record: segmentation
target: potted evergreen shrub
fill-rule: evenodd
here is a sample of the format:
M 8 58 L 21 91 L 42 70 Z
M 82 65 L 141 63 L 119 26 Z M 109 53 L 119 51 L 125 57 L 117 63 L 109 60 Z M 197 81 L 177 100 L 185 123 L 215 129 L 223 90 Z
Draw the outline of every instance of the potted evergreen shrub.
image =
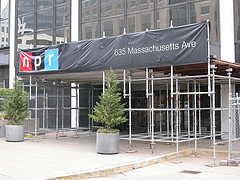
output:
M 99 97 L 99 102 L 97 102 L 93 110 L 93 115 L 89 115 L 94 121 L 103 125 L 105 125 L 105 128 L 101 128 L 97 130 L 96 139 L 96 145 L 97 153 L 104 154 L 115 154 L 119 152 L 119 130 L 117 129 L 113 129 L 114 127 L 123 123 L 127 121 L 128 120 L 124 115 L 124 104 L 121 103 L 121 93 L 118 91 L 120 90 L 118 86 L 119 82 L 118 81 L 115 73 L 110 69 L 111 70 L 107 72 L 106 79 L 106 86 L 104 94 L 102 93 Z
M 16 79 L 15 78 L 14 84 L 14 88 L 10 91 L 8 96 L 4 98 L 2 108 L 3 108 L 4 116 L 8 118 L 8 122 L 6 126 L 6 138 L 5 136 L 6 141 L 15 142 L 19 142 L 24 140 L 24 129 L 23 122 L 26 117 L 28 117 L 29 113 L 28 107 L 27 104 L 27 98 L 25 93 L 24 92 L 20 82 Z

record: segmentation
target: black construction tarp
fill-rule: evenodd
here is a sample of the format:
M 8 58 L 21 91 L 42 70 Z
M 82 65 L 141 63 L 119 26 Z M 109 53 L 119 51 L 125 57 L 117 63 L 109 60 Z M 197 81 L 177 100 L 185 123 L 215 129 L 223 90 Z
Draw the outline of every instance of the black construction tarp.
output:
M 48 74 L 82 72 L 101 71 L 112 69 L 131 69 L 156 67 L 173 66 L 182 65 L 203 63 L 207 62 L 207 22 L 199 23 L 163 29 L 130 34 L 125 34 L 118 36 L 73 42 L 36 49 L 25 50 L 21 49 L 18 50 L 18 75 L 27 75 Z

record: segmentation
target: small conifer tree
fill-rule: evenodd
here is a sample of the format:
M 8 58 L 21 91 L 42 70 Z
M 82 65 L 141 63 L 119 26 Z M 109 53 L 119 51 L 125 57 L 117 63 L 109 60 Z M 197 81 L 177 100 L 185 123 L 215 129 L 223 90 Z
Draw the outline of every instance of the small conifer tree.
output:
M 28 117 L 29 113 L 27 103 L 27 99 L 26 95 L 23 90 L 20 83 L 16 78 L 14 82 L 14 87 L 10 92 L 8 96 L 4 98 L 2 107 L 4 112 L 4 116 L 8 118 L 9 121 L 8 124 L 13 125 L 21 125 L 23 120 L 27 117 Z
M 104 94 L 103 93 L 99 96 L 99 100 L 94 107 L 94 114 L 92 115 L 88 115 L 95 121 L 98 123 L 105 125 L 106 129 L 99 129 L 98 132 L 105 133 L 119 132 L 118 130 L 116 131 L 112 130 L 115 126 L 119 125 L 127 121 L 128 120 L 124 115 L 125 111 L 123 106 L 126 105 L 121 103 L 121 93 L 119 92 L 120 88 L 117 87 L 119 83 L 115 74 L 111 68 L 107 73 L 106 78 L 106 86 Z

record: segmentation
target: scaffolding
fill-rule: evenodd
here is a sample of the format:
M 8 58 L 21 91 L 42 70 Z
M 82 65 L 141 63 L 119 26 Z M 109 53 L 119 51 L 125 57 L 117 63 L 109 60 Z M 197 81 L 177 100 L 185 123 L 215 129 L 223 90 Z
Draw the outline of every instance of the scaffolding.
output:
M 225 74 L 219 74 L 216 63 L 213 62 L 210 53 L 209 22 L 207 25 L 208 54 L 207 61 L 203 67 L 204 72 L 201 74 L 194 74 L 189 68 L 194 65 L 188 65 L 183 72 L 178 70 L 175 66 L 159 68 L 131 69 L 127 70 L 117 70 L 118 78 L 122 85 L 123 99 L 129 103 L 125 110 L 128 112 L 129 123 L 128 121 L 128 134 L 121 134 L 120 139 L 129 141 L 129 152 L 133 152 L 133 141 L 141 141 L 148 142 L 153 153 L 155 143 L 161 143 L 176 144 L 176 160 L 179 161 L 179 144 L 194 142 L 195 155 L 197 156 L 199 139 L 211 139 L 211 145 L 213 148 L 213 165 L 216 166 L 216 146 L 220 143 L 215 141 L 217 137 L 222 137 L 225 132 L 216 130 L 216 113 L 225 111 L 230 113 L 229 108 L 222 108 L 222 105 L 216 106 L 216 84 L 220 84 L 229 82 L 229 94 L 231 94 L 231 87 L 232 83 L 240 82 L 240 78 L 236 77 L 231 77 L 231 69 L 224 64 L 220 71 L 225 71 Z M 93 113 L 93 108 L 99 94 L 105 91 L 105 72 L 103 72 L 101 83 L 84 82 L 69 80 L 68 82 L 60 80 L 51 81 L 42 79 L 35 78 L 33 83 L 31 75 L 29 78 L 29 85 L 23 83 L 24 88 L 29 88 L 29 102 L 34 101 L 30 106 L 31 114 L 34 118 L 35 124 L 33 135 L 37 136 L 40 132 L 44 133 L 48 132 L 51 128 L 55 127 L 56 137 L 58 140 L 60 131 L 75 130 L 77 138 L 79 130 L 86 130 L 90 133 L 96 128 L 96 124 L 86 115 Z M 133 86 L 140 85 L 145 88 L 146 107 L 133 107 Z M 145 130 L 135 133 L 133 125 L 133 114 L 137 112 L 145 112 L 147 120 Z M 50 114 L 54 114 L 55 124 L 50 126 L 49 120 Z M 55 89 L 55 93 L 49 94 L 46 88 Z M 85 112 L 85 120 L 83 124 L 81 112 Z M 88 103 L 82 104 L 82 97 L 87 99 Z M 202 103 L 202 99 L 208 99 L 207 103 Z M 85 94 L 81 95 L 81 90 L 85 90 Z M 204 125 L 203 118 L 209 124 Z M 50 106 L 51 102 L 54 102 L 54 106 Z M 203 117 L 203 114 L 207 114 L 207 117 Z M 41 121 L 39 126 L 42 128 L 38 128 L 39 121 Z M 98 86 L 102 83 L 102 87 Z M 229 107 L 231 103 L 229 99 Z M 84 84 L 88 86 L 83 87 Z M 66 99 L 68 102 L 66 106 Z M 42 117 L 38 117 L 42 114 Z M 156 96 L 160 99 L 159 101 Z

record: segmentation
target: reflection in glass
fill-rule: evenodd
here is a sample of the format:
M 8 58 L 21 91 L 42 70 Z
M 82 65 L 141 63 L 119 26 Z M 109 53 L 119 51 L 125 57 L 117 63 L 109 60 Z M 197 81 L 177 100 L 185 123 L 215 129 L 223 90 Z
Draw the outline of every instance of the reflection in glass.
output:
M 34 0 L 18 0 L 18 15 L 19 15 L 32 12 L 34 11 Z
M 146 29 L 150 30 L 154 28 L 153 25 L 154 27 L 153 21 L 150 19 L 153 18 L 153 11 L 148 11 L 146 12 L 140 13 L 132 15 L 129 15 L 127 19 L 127 32 L 130 33 L 145 31 Z
M 65 3 L 69 3 L 70 0 L 56 0 L 56 5 L 57 5 Z
M 89 22 L 91 23 L 86 23 L 82 24 L 82 40 L 89 39 L 97 38 L 97 22 Z
M 123 20 L 123 16 L 119 16 L 121 17 L 114 18 L 110 20 L 109 19 L 107 20 L 102 20 L 101 23 L 101 36 L 103 35 L 103 31 L 105 32 L 105 36 L 114 36 L 118 35 L 123 34 L 124 25 Z
M 37 0 L 37 9 L 39 10 L 51 7 L 53 6 L 53 0 Z
M 175 4 L 179 3 L 186 2 L 186 0 L 169 0 L 169 5 Z
M 240 0 L 236 0 L 235 5 L 235 12 L 236 10 L 235 15 L 236 29 L 236 38 L 238 42 L 240 39 Z
M 66 43 L 70 41 L 70 36 L 69 27 L 64 27 L 66 28 L 60 28 L 56 29 L 56 44 Z
M 32 13 L 31 15 L 19 17 L 18 20 L 18 34 L 23 34 L 33 32 L 34 26 L 34 16 Z
M 39 32 L 37 34 L 37 41 L 36 43 L 37 47 L 40 47 L 52 45 L 53 37 L 53 31 L 51 30 L 47 31 L 45 31 Z
M 190 23 L 197 23 L 208 20 L 209 19 L 211 23 L 211 27 L 210 34 L 211 41 L 217 42 L 219 38 L 218 37 L 218 15 L 218 0 L 213 0 L 211 1 L 200 2 L 192 3 L 190 5 Z
M 82 1 L 82 8 L 81 13 L 82 11 L 82 21 L 86 21 L 90 20 L 97 19 L 97 0 L 86 0 Z
M 1 13 L 0 17 L 3 19 L 7 19 L 9 15 L 9 0 L 2 0 L 1 3 Z
M 154 8 L 154 4 L 153 1 L 147 0 L 127 0 L 127 12 L 133 12 L 146 9 L 152 9 Z
M 52 28 L 53 26 L 53 9 L 48 10 L 39 12 L 37 12 L 37 30 L 44 29 Z
M 17 48 L 24 49 L 31 49 L 35 46 L 33 46 L 34 44 L 33 39 L 34 41 L 34 35 L 32 34 L 25 34 L 27 35 L 22 35 L 17 38 Z
M 101 17 L 105 17 L 114 16 L 119 14 L 123 14 L 123 8 L 120 7 L 123 7 L 123 2 L 125 1 L 121 0 L 102 0 L 101 3 Z
M 187 10 L 185 5 L 181 6 L 171 7 L 170 10 L 170 20 L 169 18 L 170 22 L 172 20 L 173 27 L 174 26 L 178 26 L 187 24 Z
M 69 6 L 62 6 L 57 8 L 56 9 L 56 24 L 57 28 L 59 26 L 69 25 L 70 21 L 70 11 Z
M 1 29 L 0 36 L 1 34 L 0 38 L 1 37 L 0 41 L 0 45 L 1 47 L 8 46 L 8 20 L 2 20 L 4 21 L 0 21 Z

